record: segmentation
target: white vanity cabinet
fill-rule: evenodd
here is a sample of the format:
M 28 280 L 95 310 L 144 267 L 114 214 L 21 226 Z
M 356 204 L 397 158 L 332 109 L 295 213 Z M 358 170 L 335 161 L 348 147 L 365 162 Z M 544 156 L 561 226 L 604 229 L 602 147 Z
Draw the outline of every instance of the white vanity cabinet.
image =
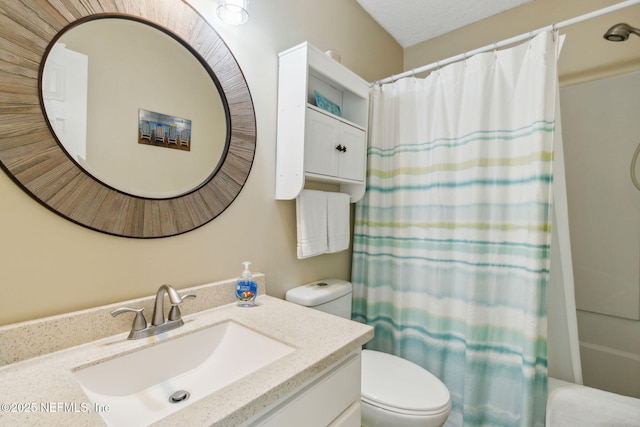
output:
M 360 349 L 326 370 L 296 391 L 281 400 L 257 417 L 243 425 L 247 426 L 276 427 L 361 427 L 361 411 L 360 407 L 361 389 L 361 362 Z
M 310 180 L 340 184 L 340 191 L 350 194 L 352 203 L 363 197 L 365 187 L 367 133 L 369 100 L 369 84 L 351 71 L 308 43 L 304 43 L 279 54 L 279 65 L 276 177 L 276 199 L 295 199 L 304 187 L 305 180 Z

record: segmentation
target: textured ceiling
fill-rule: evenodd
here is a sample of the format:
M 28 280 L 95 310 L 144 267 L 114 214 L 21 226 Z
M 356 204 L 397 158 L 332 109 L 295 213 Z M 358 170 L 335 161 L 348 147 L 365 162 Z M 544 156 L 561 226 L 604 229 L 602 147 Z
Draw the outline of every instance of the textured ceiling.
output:
M 438 36 L 456 29 L 534 0 L 356 0 L 402 47 L 407 47 Z

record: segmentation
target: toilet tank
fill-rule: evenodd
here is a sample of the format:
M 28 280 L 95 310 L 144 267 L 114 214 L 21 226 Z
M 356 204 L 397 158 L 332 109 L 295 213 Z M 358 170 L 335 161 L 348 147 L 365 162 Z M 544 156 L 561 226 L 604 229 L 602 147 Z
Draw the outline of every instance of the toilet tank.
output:
M 287 301 L 315 309 L 349 319 L 351 318 L 352 286 L 350 282 L 338 279 L 325 279 L 296 287 L 287 291 L 285 297 Z

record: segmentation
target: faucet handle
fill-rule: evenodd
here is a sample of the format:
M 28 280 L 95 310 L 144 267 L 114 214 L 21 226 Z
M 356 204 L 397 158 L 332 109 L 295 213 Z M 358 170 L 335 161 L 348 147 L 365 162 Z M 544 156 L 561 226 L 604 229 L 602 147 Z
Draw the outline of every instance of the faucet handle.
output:
M 172 321 L 181 319 L 181 313 L 178 304 L 173 304 L 171 307 L 168 317 L 168 320 Z M 180 297 L 183 299 L 194 298 L 198 297 L 194 294 L 187 294 Z
M 114 317 L 120 314 L 128 312 L 135 312 L 136 314 L 132 326 L 132 331 L 138 331 L 143 330 L 147 328 L 147 323 L 145 318 L 142 312 L 143 312 L 144 308 L 135 309 L 127 307 L 122 307 L 111 311 L 111 315 Z

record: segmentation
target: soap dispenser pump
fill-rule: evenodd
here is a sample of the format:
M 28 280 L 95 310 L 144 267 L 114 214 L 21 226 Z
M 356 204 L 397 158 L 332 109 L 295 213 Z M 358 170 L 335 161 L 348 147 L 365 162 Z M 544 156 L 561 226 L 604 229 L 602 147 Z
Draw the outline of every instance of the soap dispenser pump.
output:
M 236 288 L 236 297 L 239 306 L 246 307 L 254 306 L 257 293 L 257 285 L 253 278 L 249 268 L 250 262 L 247 261 L 243 262 L 244 268 L 240 279 L 238 280 Z

